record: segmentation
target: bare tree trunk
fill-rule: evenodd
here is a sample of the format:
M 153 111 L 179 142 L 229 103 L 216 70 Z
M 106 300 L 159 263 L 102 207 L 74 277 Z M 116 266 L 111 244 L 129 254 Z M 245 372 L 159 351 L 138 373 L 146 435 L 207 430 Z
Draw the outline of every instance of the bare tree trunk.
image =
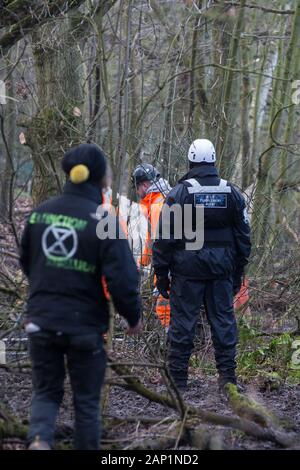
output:
M 212 41 L 213 45 L 211 62 L 225 66 L 226 66 L 229 54 L 230 44 L 230 31 L 232 19 L 226 15 L 226 7 L 223 0 L 221 6 L 220 19 L 214 22 L 215 26 L 212 32 Z M 210 125 L 210 136 L 216 146 L 220 138 L 220 125 L 222 118 L 222 105 L 223 100 L 225 71 L 216 67 L 213 71 L 213 76 L 214 92 L 211 97 L 209 109 L 210 109 L 208 120 Z
M 120 152 L 118 166 L 119 170 L 117 176 L 117 186 L 119 194 L 122 194 L 127 186 L 126 175 L 126 165 L 128 161 L 128 147 L 127 149 L 128 142 L 128 138 L 130 131 L 131 124 L 130 113 L 130 95 L 129 72 L 131 60 L 131 50 L 132 28 L 132 1 L 128 0 L 128 3 L 126 11 L 127 20 L 126 23 L 126 43 L 125 50 L 124 73 L 124 99 L 123 122 L 123 132 L 121 142 Z
M 291 92 L 291 79 L 294 73 L 294 64 L 299 54 L 299 48 L 297 39 L 300 35 L 300 0 L 296 0 L 296 9 L 293 21 L 292 34 L 285 57 L 284 69 L 283 76 L 284 82 L 280 84 L 277 80 L 275 86 L 273 93 L 273 105 L 270 122 L 270 136 L 267 148 L 261 155 L 259 159 L 259 166 L 254 200 L 253 215 L 254 213 L 253 224 L 254 228 L 253 235 L 254 241 L 257 246 L 262 248 L 265 241 L 269 233 L 268 227 L 272 205 L 272 194 L 273 188 L 270 171 L 271 163 L 275 157 L 279 158 L 279 152 L 277 148 L 277 144 L 280 139 L 279 134 L 282 129 L 284 116 L 283 112 L 284 108 L 290 104 Z M 279 54 L 277 68 L 279 74 L 282 67 L 281 62 L 282 58 Z
M 34 176 L 32 190 L 33 202 L 37 204 L 54 194 L 61 192 L 65 179 L 61 167 L 61 159 L 65 150 L 83 141 L 83 122 L 80 109 L 83 102 L 80 74 L 80 53 L 74 43 L 70 30 L 69 20 L 65 18 L 62 22 L 58 22 L 53 26 L 47 25 L 33 34 L 33 51 L 35 64 L 38 104 L 38 111 L 31 121 L 20 123 L 27 128 L 26 137 L 26 143 L 31 148 L 34 165 Z
M 242 85 L 241 108 L 241 116 L 242 146 L 242 189 L 246 189 L 250 184 L 253 177 L 253 170 L 255 170 L 251 167 L 250 148 L 250 142 L 249 119 L 250 91 L 250 78 L 248 74 L 244 73 L 242 77 Z M 245 67 L 248 62 L 248 52 L 246 48 L 244 48 L 242 58 L 242 63 Z
M 13 193 L 15 173 L 15 165 L 14 160 L 16 132 L 16 115 L 15 90 L 14 75 L 13 72 L 8 75 L 9 79 L 9 83 L 6 87 L 6 104 L 0 105 L 0 127 L 1 151 L 3 158 L 1 177 L 0 211 L 1 216 L 10 219 L 13 202 Z
M 244 9 L 246 0 L 241 0 L 239 10 L 238 16 L 230 43 L 229 55 L 227 63 L 230 68 L 225 73 L 223 92 L 223 98 L 221 104 L 221 117 L 218 130 L 217 152 L 218 158 L 218 162 L 221 174 L 227 177 L 231 176 L 234 168 L 233 163 L 234 154 L 233 141 L 233 129 L 236 119 L 235 114 L 232 110 L 233 91 L 236 91 L 237 87 L 233 88 L 234 82 L 236 75 L 231 69 L 235 68 L 238 62 L 238 55 L 240 38 L 244 20 Z

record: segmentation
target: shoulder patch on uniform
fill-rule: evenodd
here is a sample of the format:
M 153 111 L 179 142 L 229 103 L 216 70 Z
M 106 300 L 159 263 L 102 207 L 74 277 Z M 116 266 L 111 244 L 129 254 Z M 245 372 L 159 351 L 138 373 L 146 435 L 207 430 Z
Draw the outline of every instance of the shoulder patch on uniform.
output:
M 250 224 L 250 220 L 248 212 L 246 206 L 243 211 L 244 222 L 248 224 L 248 225 Z

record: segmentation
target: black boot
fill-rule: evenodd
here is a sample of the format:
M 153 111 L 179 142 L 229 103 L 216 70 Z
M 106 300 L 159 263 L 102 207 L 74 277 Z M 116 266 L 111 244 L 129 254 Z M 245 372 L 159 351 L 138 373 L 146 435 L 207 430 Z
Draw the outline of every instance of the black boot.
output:
M 188 387 L 187 382 L 174 382 L 177 388 L 180 392 L 184 392 L 187 391 Z
M 182 370 L 176 369 L 177 370 L 171 369 L 169 369 L 169 372 L 173 382 L 179 391 L 183 392 L 187 390 L 187 381 L 188 377 L 187 376 L 187 372 Z
M 219 376 L 218 381 L 219 391 L 221 395 L 226 397 L 227 399 L 228 397 L 228 393 L 225 387 L 227 383 L 228 384 L 232 384 L 236 386 L 237 387 L 237 391 L 240 393 L 244 392 L 244 391 L 243 387 L 239 384 L 237 383 L 237 379 L 235 374 L 235 370 L 228 370 L 224 371 L 219 371 Z

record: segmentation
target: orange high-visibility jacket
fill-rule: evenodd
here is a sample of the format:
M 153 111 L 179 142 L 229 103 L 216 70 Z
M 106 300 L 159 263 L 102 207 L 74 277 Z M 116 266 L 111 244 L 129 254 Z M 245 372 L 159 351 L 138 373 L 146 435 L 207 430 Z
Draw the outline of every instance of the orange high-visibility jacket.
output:
M 165 199 L 164 195 L 160 192 L 149 192 L 140 202 L 141 208 L 148 221 L 148 230 L 143 251 L 140 260 L 140 265 L 147 266 L 151 263 L 152 253 L 152 247 L 153 241 L 151 237 L 151 234 L 155 235 L 156 229 L 158 225 L 160 213 Z M 163 327 L 168 327 L 170 322 L 170 305 L 169 300 L 165 299 L 159 294 L 156 301 L 156 306 L 155 308 L 156 314 L 160 321 Z M 154 284 L 156 284 L 156 278 L 154 278 Z
M 148 221 L 148 230 L 143 251 L 141 255 L 140 262 L 141 266 L 147 266 L 151 263 L 152 251 L 152 247 L 153 241 L 151 238 L 151 233 L 154 235 L 158 224 L 160 213 L 165 199 L 164 195 L 160 192 L 150 192 L 140 201 L 140 205 Z
M 112 193 L 111 189 L 105 189 L 107 190 L 102 190 L 102 204 L 107 206 L 107 210 L 112 210 Z M 128 231 L 127 226 L 125 222 L 122 218 L 119 213 L 118 208 L 116 210 L 116 214 L 118 217 L 118 219 L 120 226 L 124 233 L 127 238 L 128 235 Z M 104 276 L 101 276 L 101 281 L 105 296 L 107 300 L 110 300 L 110 295 L 108 289 L 106 280 Z

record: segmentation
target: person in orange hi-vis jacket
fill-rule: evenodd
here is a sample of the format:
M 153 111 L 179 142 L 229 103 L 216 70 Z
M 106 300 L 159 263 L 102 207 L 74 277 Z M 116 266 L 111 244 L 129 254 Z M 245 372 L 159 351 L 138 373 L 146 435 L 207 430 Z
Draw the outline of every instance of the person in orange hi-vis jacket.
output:
M 113 208 L 112 197 L 112 190 L 110 186 L 111 182 L 111 177 L 107 177 L 106 184 L 106 186 L 102 189 L 102 193 L 101 195 L 102 199 L 101 204 L 106 207 L 107 211 L 112 212 L 116 211 L 115 212 L 119 222 L 120 226 L 126 237 L 128 236 L 128 230 L 126 222 L 121 216 L 118 209 L 119 208 L 115 209 Z M 110 295 L 108 289 L 106 280 L 104 276 L 102 276 L 101 281 L 105 296 L 108 301 L 110 301 Z
M 168 194 L 171 188 L 167 181 L 159 176 L 161 175 L 153 165 L 145 163 L 142 163 L 136 167 L 131 177 L 132 183 L 140 199 L 140 206 L 148 222 L 148 229 L 144 247 L 139 262 L 140 266 L 146 267 L 150 265 L 152 260 L 152 251 L 153 235 L 155 234 L 159 219 L 159 216 L 167 194 Z M 169 301 L 159 294 L 156 301 L 156 314 L 164 328 L 168 328 L 170 323 L 170 305 Z M 154 282 L 156 285 L 156 278 L 154 278 Z

